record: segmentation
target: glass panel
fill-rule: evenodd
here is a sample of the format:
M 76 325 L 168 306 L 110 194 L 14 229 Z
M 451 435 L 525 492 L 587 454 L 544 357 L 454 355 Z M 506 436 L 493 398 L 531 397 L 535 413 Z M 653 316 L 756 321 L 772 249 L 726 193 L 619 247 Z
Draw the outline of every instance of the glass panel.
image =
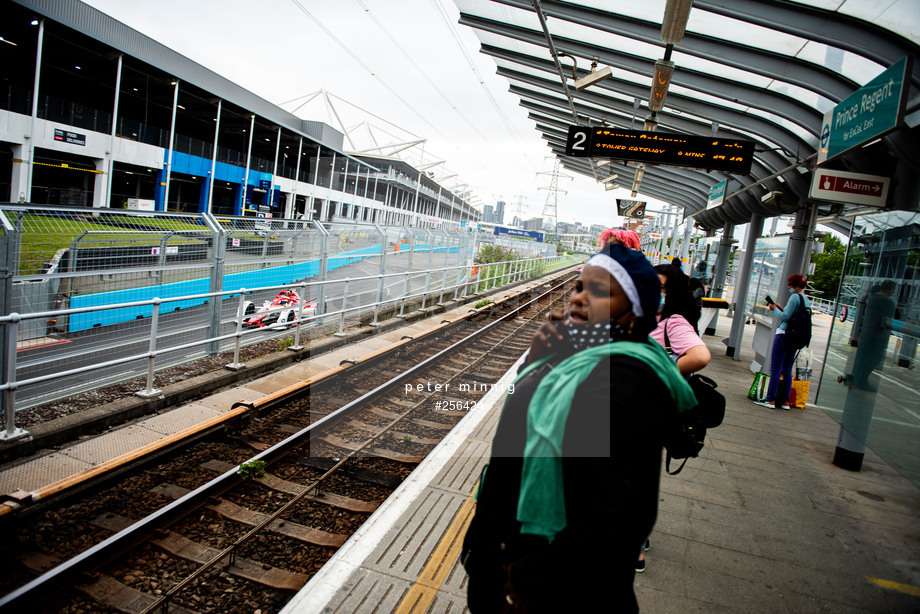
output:
M 843 426 L 838 447 L 859 455 L 868 447 L 920 487 L 920 450 L 916 445 L 920 424 L 920 372 L 917 367 L 917 344 L 920 331 L 920 213 L 886 212 L 857 218 L 843 271 L 838 302 L 816 400 L 817 405 Z
M 700 280 L 707 287 L 707 294 L 711 287 L 712 277 L 718 257 L 720 245 L 720 238 L 714 237 L 709 237 L 698 241 L 695 247 L 696 253 L 691 256 L 697 263 L 691 276 Z
M 761 238 L 756 240 L 752 268 L 743 315 L 751 315 L 762 324 L 768 327 L 772 327 L 776 319 L 768 309 L 765 299 L 767 295 L 785 305 L 787 294 L 785 281 L 781 278 L 789 243 L 790 237 L 784 237 Z
M 809 127 L 794 123 L 784 118 L 769 112 L 739 104 L 725 98 L 716 97 L 680 86 L 674 83 L 670 87 L 671 92 L 706 103 L 715 105 L 761 117 L 788 130 L 817 149 L 819 142 L 817 137 L 808 131 Z
M 920 20 L 917 20 L 917 6 L 915 0 L 895 0 L 891 2 L 848 2 L 840 0 L 809 0 L 800 4 L 838 11 L 843 14 L 849 15 L 880 26 L 911 40 L 920 40 Z

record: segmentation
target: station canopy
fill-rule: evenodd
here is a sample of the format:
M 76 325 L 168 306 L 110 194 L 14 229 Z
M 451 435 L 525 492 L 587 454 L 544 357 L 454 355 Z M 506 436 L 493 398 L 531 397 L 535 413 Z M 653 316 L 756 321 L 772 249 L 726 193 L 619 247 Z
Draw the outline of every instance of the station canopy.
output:
M 915 0 L 816 0 L 809 2 L 737 0 L 582 0 L 567 2 L 551 0 L 456 0 L 462 24 L 472 28 L 481 41 L 481 52 L 492 57 L 554 154 L 568 170 L 589 176 L 608 186 L 618 185 L 684 208 L 700 226 L 709 229 L 749 222 L 754 213 L 767 217 L 795 212 L 806 200 L 822 137 L 824 115 L 905 57 L 917 55 L 920 27 Z M 571 125 L 754 141 L 753 159 L 749 173 L 596 157 L 566 156 L 566 141 Z M 822 168 L 891 176 L 895 165 L 908 165 L 915 177 L 920 163 L 916 125 L 920 122 L 920 66 L 909 58 L 898 127 L 822 163 Z M 707 209 L 711 188 L 727 178 L 724 204 Z M 821 216 L 838 215 L 853 207 L 817 200 Z

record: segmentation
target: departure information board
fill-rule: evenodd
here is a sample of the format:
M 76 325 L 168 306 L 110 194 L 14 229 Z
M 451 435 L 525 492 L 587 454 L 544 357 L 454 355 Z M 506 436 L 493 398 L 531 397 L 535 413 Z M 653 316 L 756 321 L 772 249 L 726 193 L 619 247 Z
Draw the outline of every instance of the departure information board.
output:
M 754 141 L 728 139 L 675 133 L 623 130 L 611 127 L 600 127 L 570 126 L 566 146 L 566 155 L 577 157 L 591 157 L 617 159 L 644 163 L 686 167 L 749 175 L 753 160 Z

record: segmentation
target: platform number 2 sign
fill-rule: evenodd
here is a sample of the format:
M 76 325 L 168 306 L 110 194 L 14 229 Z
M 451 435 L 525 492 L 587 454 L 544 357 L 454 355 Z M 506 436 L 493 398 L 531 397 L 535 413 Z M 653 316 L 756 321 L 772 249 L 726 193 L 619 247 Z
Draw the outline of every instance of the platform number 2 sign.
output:
M 590 142 L 590 138 L 589 129 L 583 127 L 573 126 L 569 130 L 566 147 L 566 155 L 580 157 L 585 157 L 589 156 Z

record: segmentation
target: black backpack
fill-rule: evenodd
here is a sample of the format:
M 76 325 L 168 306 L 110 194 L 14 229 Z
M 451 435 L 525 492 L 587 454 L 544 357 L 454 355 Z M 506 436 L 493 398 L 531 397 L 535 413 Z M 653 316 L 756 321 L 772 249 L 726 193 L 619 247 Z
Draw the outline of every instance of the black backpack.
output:
M 688 458 L 697 456 L 704 446 L 706 429 L 718 427 L 723 422 L 725 411 L 725 397 L 716 391 L 717 385 L 713 379 L 697 374 L 692 374 L 687 380 L 698 402 L 696 406 L 678 414 L 674 414 L 666 425 L 664 444 L 667 452 L 666 470 L 669 475 L 676 475 L 682 470 Z M 685 459 L 675 471 L 670 472 L 670 463 L 672 459 Z M 665 350 L 672 354 L 666 326 L 664 332 Z
M 704 446 L 705 437 L 707 429 L 715 428 L 723 422 L 725 411 L 725 397 L 716 391 L 717 385 L 712 379 L 698 374 L 692 374 L 688 381 L 699 403 L 695 407 L 673 416 L 666 427 L 665 446 L 667 452 L 666 471 L 671 475 L 676 475 L 682 470 L 688 458 L 697 456 Z M 670 463 L 672 459 L 685 459 L 675 471 L 670 472 Z
M 795 349 L 801 349 L 809 345 L 812 333 L 812 309 L 805 307 L 804 298 L 800 296 L 799 303 L 794 311 L 792 316 L 787 324 L 785 335 L 787 345 Z

